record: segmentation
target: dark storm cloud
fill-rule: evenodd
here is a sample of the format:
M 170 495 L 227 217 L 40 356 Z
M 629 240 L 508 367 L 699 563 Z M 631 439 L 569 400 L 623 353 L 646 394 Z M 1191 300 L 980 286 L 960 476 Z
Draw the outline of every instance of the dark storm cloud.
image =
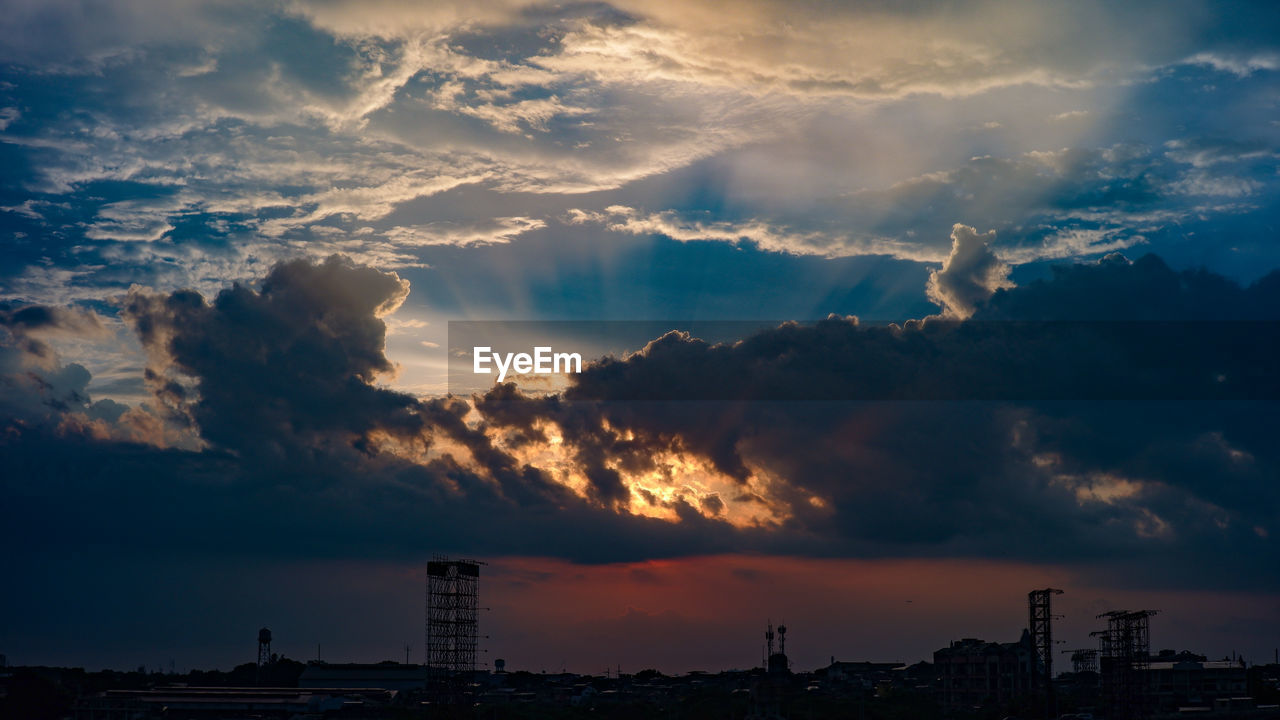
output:
M 630 444 L 659 452 L 682 446 L 744 484 L 754 468 L 789 481 L 771 488 L 794 512 L 784 531 L 824 538 L 823 552 L 862 554 L 948 554 L 1098 562 L 1142 557 L 1149 581 L 1176 582 L 1179 562 L 1194 564 L 1199 578 L 1226 585 L 1274 582 L 1252 571 L 1276 560 L 1269 538 L 1276 530 L 1280 497 L 1271 481 L 1280 465 L 1267 431 L 1279 422 L 1274 365 L 1280 309 L 1280 273 L 1246 288 L 1204 271 L 1175 272 L 1152 255 L 1133 263 L 1113 255 L 1098 264 L 1069 266 L 1030 287 L 998 289 L 985 303 L 975 297 L 973 319 L 962 323 L 929 320 L 885 329 L 836 318 L 809 326 L 785 325 L 728 345 L 711 345 L 679 333 L 667 334 L 628 359 L 606 359 L 577 376 L 562 398 L 522 398 L 503 387 L 479 401 L 489 420 L 529 430 L 543 420 L 570 425 L 565 442 L 607 442 L 625 430 Z
M 189 414 L 207 441 L 243 452 L 277 458 L 294 457 L 305 447 L 311 450 L 333 438 L 359 444 L 375 427 L 400 434 L 420 432 L 423 426 L 412 397 L 372 385 L 375 378 L 394 369 L 383 353 L 385 326 L 379 316 L 399 306 L 408 292 L 407 284 L 396 277 L 334 257 L 319 264 L 297 261 L 276 265 L 258 291 L 239 285 L 220 293 L 210 305 L 194 291 L 181 291 L 165 296 L 132 291 L 122 310 L 153 357 L 148 376 L 178 413 Z M 194 398 L 189 398 L 183 378 L 195 378 Z
M 1129 318 L 1273 318 L 1280 307 L 1274 275 L 1246 289 L 1207 273 L 1176 272 L 1150 257 L 1075 266 L 1032 286 L 998 290 L 964 323 L 931 320 L 885 329 L 836 318 L 809 326 L 786 324 L 729 345 L 709 345 L 679 334 L 656 339 L 640 355 L 591 365 L 563 395 L 530 397 L 502 385 L 470 404 L 454 397 L 423 401 L 373 384 L 392 367 L 382 351 L 386 329 L 378 315 L 398 303 L 407 289 L 397 277 L 337 259 L 279 264 L 257 288 L 234 286 L 209 302 L 193 292 L 130 295 L 126 313 L 152 356 L 153 390 L 207 445 L 201 453 L 118 442 L 118 437 L 10 423 L 4 446 L 7 527 L 19 536 L 50 525 L 54 545 L 100 537 L 137 550 L 164 546 L 210 553 L 271 553 L 307 557 L 421 557 L 430 550 L 548 555 L 598 562 L 738 550 L 844 556 L 998 557 L 1112 567 L 1134 582 L 1177 584 L 1189 569 L 1206 586 L 1274 586 L 1274 577 L 1251 569 L 1274 565 L 1279 456 L 1267 432 L 1279 422 L 1274 401 L 1084 401 L 1035 395 L 959 402 L 833 401 L 823 382 L 917 383 L 931 390 L 991 378 L 964 365 L 998 366 L 1010 385 L 1036 389 L 1038 367 L 1056 379 L 1069 378 L 1077 362 L 1127 357 L 1124 334 L 1022 335 L 1020 329 L 1053 327 L 1048 321 L 1111 318 L 1077 326 L 1129 328 Z M 663 505 L 679 522 L 639 517 L 624 477 L 653 471 L 662 455 L 700 457 L 734 483 L 729 491 L 650 502 Z M 554 427 L 566 459 L 588 480 L 583 497 L 567 489 L 554 469 L 519 459 L 519 449 L 544 442 Z M 1223 357 L 1187 322 L 1186 350 L 1165 364 L 1174 370 Z M 726 520 L 739 505 L 785 508 L 777 526 L 736 528 Z M 756 402 L 753 393 L 773 383 L 810 394 L 810 402 Z M 671 388 L 696 392 L 702 382 L 721 382 L 715 402 L 672 401 Z M 660 388 L 668 399 L 637 402 Z
M 1211 327 L 1205 322 L 1266 322 L 1280 320 L 1280 272 L 1272 271 L 1247 287 L 1202 268 L 1175 272 L 1156 255 L 1146 255 L 1132 262 L 1120 254 L 1109 254 L 1093 264 L 1054 266 L 1051 277 L 1018 288 L 996 292 L 973 319 L 1003 321 L 1134 321 L 1203 323 L 1198 327 L 1203 331 Z
M 386 328 L 379 316 L 401 302 L 408 285 L 395 276 L 334 257 L 319 263 L 300 261 L 278 264 L 256 288 L 235 285 L 209 302 L 191 290 L 160 294 L 136 290 L 127 298 L 123 312 L 150 354 L 149 382 L 170 426 L 181 423 L 206 446 L 198 452 L 120 441 L 132 439 L 105 426 L 123 416 L 118 407 L 102 407 L 100 432 L 81 432 L 66 421 L 88 402 L 87 396 L 36 426 L 6 412 L 2 475 L 8 479 L 5 525 L 14 538 L 36 533 L 55 546 L 72 546 L 96 537 L 133 551 L 151 552 L 160 547 L 208 553 L 264 553 L 298 557 L 420 557 L 447 547 L 478 553 L 536 552 L 594 562 L 764 545 L 688 508 L 689 522 L 680 524 L 614 513 L 621 492 L 616 472 L 602 464 L 606 452 L 616 454 L 621 444 L 583 446 L 581 456 L 600 458 L 590 469 L 598 490 L 590 499 L 579 498 L 542 469 L 518 461 L 486 435 L 484 424 L 467 423 L 468 404 L 453 397 L 425 401 L 375 385 L 375 378 L 394 369 L 383 352 Z M 27 310 L 12 323 L 39 324 L 41 311 Z M 77 387 L 83 389 L 90 377 L 81 367 Z M 38 528 L 56 528 L 50 537 Z
M 524 466 L 495 446 L 482 430 L 464 422 L 468 404 L 452 398 L 421 402 L 413 396 L 375 385 L 375 380 L 395 370 L 384 353 L 386 326 L 380 317 L 399 306 L 408 292 L 407 281 L 336 256 L 317 264 L 301 260 L 276 265 L 257 290 L 238 285 L 219 294 L 210 304 L 192 290 L 160 295 L 134 291 L 125 303 L 124 316 L 134 326 L 153 360 L 147 374 L 157 395 L 181 418 L 188 418 L 205 441 L 302 482 L 332 482 L 335 463 L 357 474 L 378 463 L 376 434 L 383 433 L 426 450 L 437 437 L 461 445 L 479 467 L 471 467 L 447 457 L 433 462 L 429 475 L 431 484 L 456 483 L 468 500 L 508 500 L 521 505 L 567 501 L 566 490 L 537 468 Z M 626 493 L 616 472 L 604 466 L 605 448 L 583 444 L 578 456 L 597 491 L 596 497 L 610 506 Z

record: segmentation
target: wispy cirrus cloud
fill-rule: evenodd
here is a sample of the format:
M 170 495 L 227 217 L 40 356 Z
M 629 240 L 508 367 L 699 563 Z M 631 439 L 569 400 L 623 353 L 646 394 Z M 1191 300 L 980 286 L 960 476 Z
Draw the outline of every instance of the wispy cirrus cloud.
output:
M 662 235 L 681 242 L 709 241 L 750 244 L 764 251 L 827 257 L 858 255 L 885 255 L 902 259 L 930 261 L 942 259 L 942 255 L 934 254 L 914 244 L 885 238 L 860 239 L 818 231 L 792 230 L 755 219 L 740 222 L 703 220 L 685 217 L 674 211 L 644 212 L 625 206 L 611 206 L 602 211 L 591 211 L 574 208 L 570 210 L 566 220 L 571 224 L 598 224 L 611 231 L 640 235 Z

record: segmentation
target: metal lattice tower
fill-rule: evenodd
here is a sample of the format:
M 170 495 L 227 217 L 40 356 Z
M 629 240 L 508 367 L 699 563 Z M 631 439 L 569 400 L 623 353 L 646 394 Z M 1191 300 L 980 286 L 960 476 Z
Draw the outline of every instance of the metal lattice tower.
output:
M 1054 702 L 1052 664 L 1053 650 L 1051 596 L 1063 594 L 1061 589 L 1047 588 L 1028 592 L 1029 616 L 1029 631 L 1034 655 L 1031 673 L 1031 691 L 1036 694 L 1043 692 L 1045 707 L 1045 717 L 1054 717 Z
M 270 630 L 264 627 L 259 630 L 258 635 L 258 654 L 256 674 L 256 679 L 259 684 L 263 681 L 263 677 L 271 664 L 271 645 L 272 635 Z
M 427 688 L 433 702 L 442 705 L 459 705 L 465 702 L 474 671 L 478 637 L 477 608 L 477 590 L 480 562 L 472 560 L 452 560 L 438 554 L 428 563 L 426 605 Z
M 770 620 L 765 631 L 766 647 L 762 667 L 766 669 L 769 667 L 769 659 L 774 653 L 774 629 Z
M 1096 616 L 1107 620 L 1107 629 L 1095 633 L 1100 639 L 1099 653 L 1104 693 L 1112 708 L 1111 716 L 1120 720 L 1129 720 L 1145 717 L 1149 711 L 1150 688 L 1149 661 L 1150 655 L 1149 618 L 1158 611 L 1142 610 L 1138 611 L 1112 611 Z

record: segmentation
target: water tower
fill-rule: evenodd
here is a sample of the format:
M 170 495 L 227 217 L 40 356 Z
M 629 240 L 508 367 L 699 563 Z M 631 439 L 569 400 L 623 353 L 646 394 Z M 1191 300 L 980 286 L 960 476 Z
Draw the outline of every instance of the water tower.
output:
M 268 628 L 262 627 L 258 633 L 258 649 L 257 672 L 257 681 L 261 683 L 265 672 L 267 668 L 271 663 L 271 644 L 272 636 L 271 632 Z

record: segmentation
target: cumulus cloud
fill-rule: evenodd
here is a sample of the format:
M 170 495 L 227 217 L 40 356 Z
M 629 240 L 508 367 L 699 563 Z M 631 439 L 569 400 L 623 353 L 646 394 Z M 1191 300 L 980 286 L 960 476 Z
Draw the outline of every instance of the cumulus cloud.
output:
M 1267 367 L 1280 299 L 1276 273 L 1246 289 L 1206 272 L 1177 273 L 1152 255 L 1133 262 L 1111 255 L 1099 263 L 1061 268 L 1050 280 L 983 293 L 965 322 L 930 321 L 882 328 L 836 318 L 812 326 L 786 325 L 727 344 L 711 344 L 673 332 L 624 359 L 608 358 L 588 368 L 560 398 L 525 398 L 504 387 L 482 398 L 478 407 L 492 422 L 528 433 L 551 423 L 568 437 L 624 435 L 623 456 L 640 445 L 657 454 L 677 445 L 707 459 L 739 485 L 708 505 L 770 504 L 786 521 L 774 535 L 778 543 L 794 542 L 784 528 L 801 528 L 826 539 L 822 552 L 876 553 L 929 552 L 1085 560 L 1122 552 L 1146 558 L 1145 578 L 1180 576 L 1188 563 L 1209 563 L 1233 546 L 1252 559 L 1235 570 L 1215 571 L 1213 582 L 1235 584 L 1253 575 L 1238 571 L 1270 553 L 1254 528 L 1268 528 L 1278 497 L 1258 484 L 1277 457 L 1259 432 L 1275 419 L 1272 400 L 1280 389 Z M 1158 557 L 1182 559 L 1161 566 Z
M 673 359 L 758 357 L 670 335 L 626 363 L 606 363 L 565 396 L 541 406 L 510 397 L 474 413 L 461 401 L 422 402 L 381 385 L 392 377 L 380 312 L 403 299 L 403 279 L 356 265 L 406 270 L 506 242 L 515 268 L 535 253 L 555 270 L 589 257 L 597 267 L 627 266 L 596 252 L 593 230 L 831 259 L 878 254 L 917 263 L 899 275 L 865 280 L 875 291 L 909 282 L 918 301 L 920 264 L 941 263 L 927 290 L 950 319 L 1063 311 L 1056 299 L 1077 275 L 1056 275 L 1048 286 L 1010 287 L 1008 264 L 1095 256 L 1202 230 L 1207 222 L 1268 207 L 1276 188 L 1269 120 L 1242 113 L 1234 144 L 1192 109 L 1253 102 L 1250 82 L 1270 70 L 1274 28 L 1179 12 L 1137 38 L 1123 31 L 1152 8 L 982 3 L 943 8 L 747 2 L 727 16 L 717 3 L 592 3 L 550 9 L 522 3 L 294 3 L 227 9 L 217 4 L 124 2 L 105 7 L 60 1 L 15 4 L 0 22 L 4 60 L 0 129 L 22 175 L 4 188 L 4 221 L 18 241 L 4 271 L 3 295 L 53 305 L 129 294 L 125 312 L 150 354 L 150 385 L 167 418 L 210 445 L 209 456 L 183 456 L 174 466 L 216 458 L 259 480 L 243 458 L 277 469 L 294 464 L 322 478 L 369 468 L 437 501 L 484 496 L 496 503 L 567 503 L 598 523 L 646 511 L 685 522 L 705 549 L 746 526 L 819 528 L 839 498 L 790 487 L 807 469 L 748 457 L 770 439 L 722 432 L 734 414 L 689 424 L 674 409 L 662 423 L 586 411 L 569 400 L 609 387 L 644 388 Z M 822 347 L 803 330 L 787 328 L 744 345 L 774 363 L 741 369 L 801 393 L 818 392 L 804 377 L 897 380 L 890 358 L 913 370 L 921 392 L 1000 375 L 948 341 L 944 322 L 889 332 L 828 322 L 817 336 L 868 358 L 858 374 L 803 351 L 811 366 L 788 365 L 761 347 Z M 1152 148 L 1130 142 L 1126 112 L 1163 99 L 1181 109 L 1147 114 Z M 845 460 L 871 478 L 880 467 L 867 458 L 904 452 L 892 439 Z M 914 342 L 954 359 L 936 376 L 922 371 Z M 1210 81 L 1233 89 L 1215 102 L 1187 102 L 1187 89 Z M 1061 469 L 1059 487 L 1103 482 L 1085 469 Z M 1010 415 L 991 418 L 991 448 L 1003 447 Z M 576 243 L 542 231 L 567 212 Z M 967 424 L 954 418 L 920 425 L 948 438 Z M 511 308 L 541 290 L 494 290 Z M 72 371 L 53 385 L 83 392 L 83 377 Z M 1151 281 L 1161 274 L 1139 261 L 1127 276 Z M 862 419 L 838 414 L 826 418 L 843 428 L 862 427 Z M 10 329 L 10 339 L 36 349 L 34 333 Z M 1099 264 L 1085 286 L 1122 271 Z M 974 140 L 972 128 L 989 121 L 1002 129 Z M 522 256 L 516 238 L 548 240 Z M 565 447 L 556 462 L 539 454 L 555 443 Z M 733 514 L 748 504 L 768 509 L 748 518 Z M 339 250 L 355 261 L 313 261 Z M 1085 292 L 1069 307 L 1096 310 Z M 1035 130 L 1018 119 L 1035 105 Z M 917 433 L 913 447 L 931 447 L 933 437 Z M 1162 485 L 1127 478 L 1150 494 Z M 789 260 L 766 256 L 756 268 Z
M 527 546 L 582 560 L 646 557 L 655 548 L 678 554 L 681 547 L 726 548 L 738 532 L 728 520 L 715 520 L 716 503 L 688 490 L 670 503 L 688 522 L 676 523 L 633 513 L 623 475 L 663 466 L 635 447 L 631 468 L 617 465 L 629 443 L 618 433 L 607 444 L 601 427 L 570 440 L 583 471 L 546 458 L 525 457 L 521 439 L 475 419 L 472 405 L 454 397 L 424 401 L 377 384 L 394 368 L 384 354 L 385 317 L 403 301 L 409 286 L 399 277 L 335 257 L 322 262 L 299 260 L 278 264 L 254 287 L 234 286 L 209 301 L 194 291 L 160 293 L 137 288 L 124 299 L 124 314 L 151 356 L 147 373 L 156 412 L 107 402 L 88 407 L 88 372 L 79 366 L 53 367 L 39 381 L 71 390 L 74 395 L 44 393 L 39 402 L 64 401 L 39 423 L 6 417 L 6 433 L 0 435 L 5 476 L 23 478 L 23 502 L 6 506 L 6 524 L 16 529 L 43 513 L 48 504 L 61 505 L 76 522 L 61 541 L 103 531 L 103 522 L 150 528 L 186 548 L 219 547 L 221 552 L 261 551 L 228 533 L 227 517 L 275 528 L 280 551 L 304 555 L 376 552 L 415 558 L 420 548 L 475 541 L 500 553 Z M 185 434 L 189 442 L 171 443 L 114 430 L 139 421 L 131 413 Z M 37 325 L 37 310 L 14 312 L 13 326 Z M 293 509 L 274 518 L 250 517 L 286 505 Z M 124 542 L 146 548 L 150 532 Z M 59 463 L 41 461 L 58 452 Z M 583 545 L 584 535 L 603 539 Z
M 482 410 L 480 424 L 468 416 L 472 406 L 453 397 L 422 400 L 377 384 L 394 370 L 384 351 L 387 316 L 404 301 L 409 285 L 398 277 L 334 256 L 320 263 L 300 259 L 276 265 L 257 288 L 237 285 L 220 293 L 210 302 L 191 290 L 162 294 L 135 288 L 124 302 L 124 316 L 138 334 L 150 357 L 147 379 L 158 404 L 166 409 L 170 423 L 188 426 L 214 452 L 228 452 L 248 463 L 243 471 L 257 479 L 262 472 L 276 474 L 281 482 L 344 487 L 343 473 L 377 478 L 380 484 L 408 474 L 417 490 L 473 512 L 488 504 L 503 508 L 554 506 L 621 520 L 641 517 L 625 478 L 642 473 L 668 473 L 676 459 L 658 460 L 646 454 L 651 448 L 598 425 L 566 423 L 562 435 L 564 452 L 541 456 L 529 452 L 530 439 L 540 435 L 537 427 L 528 427 L 525 437 L 489 430 Z M 678 489 L 668 480 L 674 496 L 664 503 L 668 512 L 688 516 L 689 526 L 677 532 L 711 532 L 710 527 L 731 528 L 727 519 L 708 525 L 719 513 L 709 490 Z
M 956 223 L 951 232 L 952 246 L 951 254 L 944 262 L 942 268 L 931 272 L 927 287 L 928 297 L 943 307 L 945 316 L 964 319 L 972 315 L 978 306 L 990 298 L 998 290 L 1015 286 L 1008 278 L 1010 268 L 995 255 L 990 246 L 995 240 L 995 231 L 980 234 L 972 227 Z
M 1280 395 L 1270 366 L 1275 308 L 1280 306 L 1275 275 L 1246 288 L 1209 273 L 1175 272 L 1158 260 L 1110 257 L 1019 288 L 1003 288 L 976 304 L 968 321 L 929 320 L 882 328 L 838 317 L 813 325 L 788 324 L 718 346 L 678 333 L 658 338 L 634 355 L 595 362 L 560 395 L 525 396 L 507 384 L 473 399 L 420 400 L 375 384 L 393 368 L 384 353 L 385 317 L 409 290 L 401 278 L 340 259 L 280 263 L 256 287 L 234 286 L 208 301 L 196 293 L 133 291 L 125 313 L 152 356 L 150 384 L 171 425 L 183 413 L 205 446 L 202 451 L 125 447 L 117 435 L 22 428 L 4 438 L 6 468 L 43 467 L 32 458 L 55 452 L 65 459 L 24 482 L 99 465 L 120 478 L 146 477 L 113 498 L 87 487 L 75 501 L 124 508 L 129 521 L 188 546 L 250 547 L 227 534 L 226 515 L 255 525 L 283 503 L 281 550 L 293 553 L 410 553 L 433 542 L 485 552 L 552 554 L 578 559 L 615 560 L 736 550 L 848 556 L 960 556 L 1085 563 L 1122 554 L 1144 564 L 1150 582 L 1170 582 L 1195 566 L 1206 583 L 1227 586 L 1263 580 L 1220 561 L 1267 562 L 1271 552 L 1254 528 L 1274 533 L 1275 492 L 1267 480 L 1280 462 L 1264 429 L 1275 425 L 1273 404 L 1256 399 Z M 28 488 L 19 517 L 39 518 L 53 496 Z M 40 324 L 32 312 L 8 315 L 10 326 Z M 103 407 L 101 418 L 123 417 L 119 407 Z M 80 518 L 83 533 L 98 527 L 90 516 Z M 84 389 L 87 372 L 64 384 Z
M 298 261 L 280 264 L 263 280 L 259 291 L 238 285 L 219 294 L 210 305 L 197 292 L 183 291 L 162 295 L 132 290 L 122 312 L 137 332 L 149 354 L 148 380 L 173 412 L 194 421 L 203 439 L 244 452 L 278 459 L 292 457 L 307 448 L 336 437 L 349 443 L 364 443 L 373 428 L 410 434 L 421 429 L 412 398 L 374 386 L 375 379 L 394 370 L 383 351 L 386 328 L 382 318 L 397 309 L 409 292 L 408 284 L 393 274 L 385 274 L 334 256 L 320 264 Z

